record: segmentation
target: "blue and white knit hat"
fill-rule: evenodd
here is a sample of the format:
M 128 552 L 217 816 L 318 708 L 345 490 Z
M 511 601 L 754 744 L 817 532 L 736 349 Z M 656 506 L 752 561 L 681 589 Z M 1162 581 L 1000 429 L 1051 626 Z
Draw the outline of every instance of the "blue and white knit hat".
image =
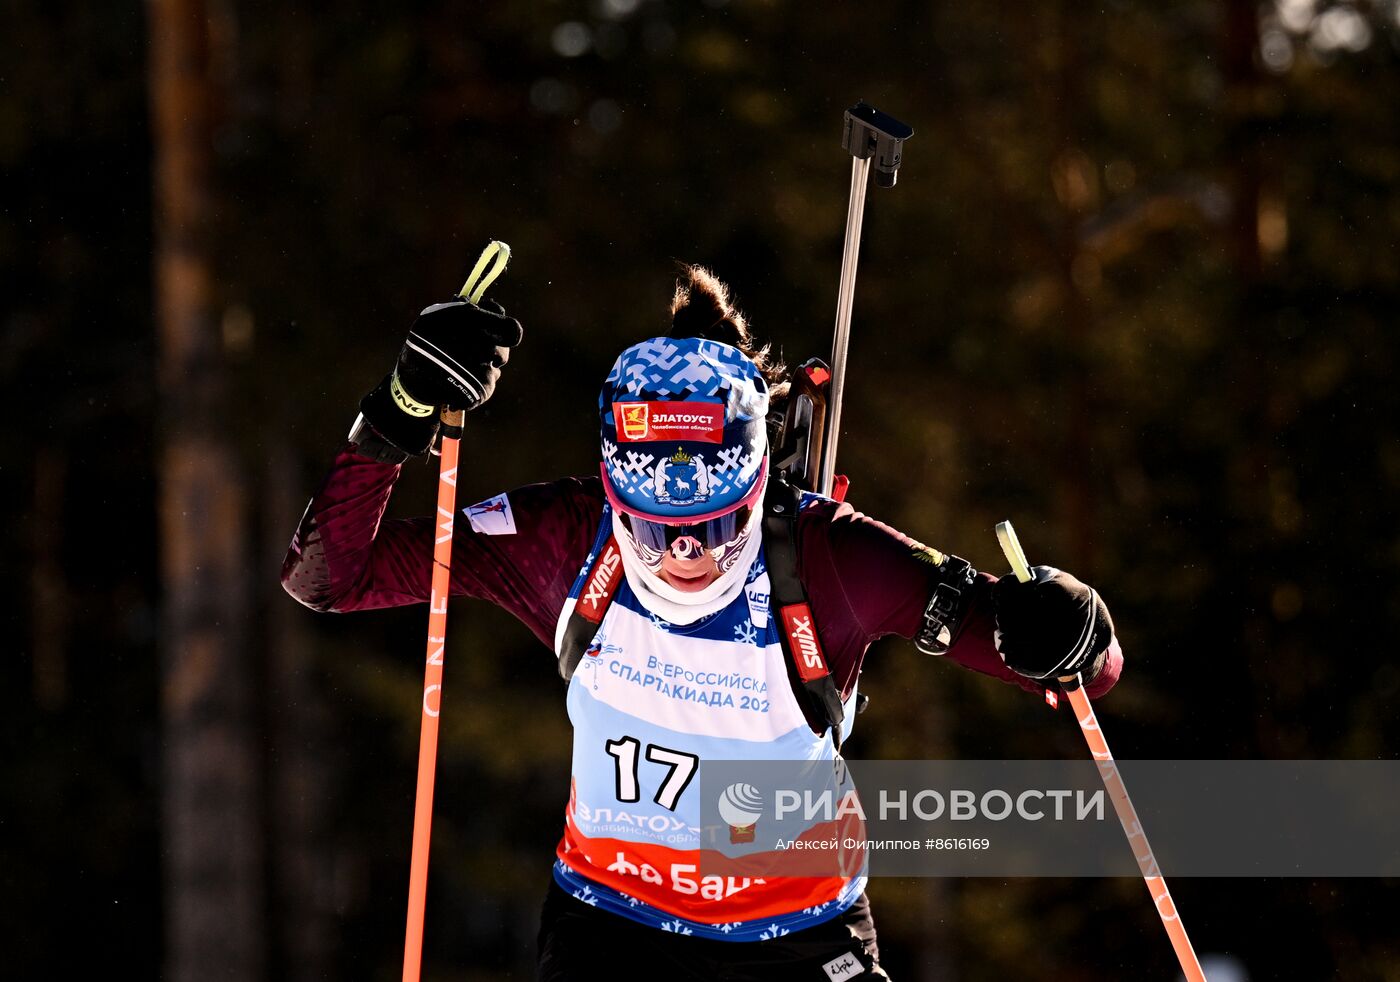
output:
M 712 518 L 752 501 L 760 493 L 767 466 L 766 418 L 769 400 L 768 386 L 754 362 L 736 347 L 709 339 L 656 337 L 636 344 L 620 353 L 600 393 L 602 468 L 605 488 L 614 507 L 650 520 L 681 524 Z

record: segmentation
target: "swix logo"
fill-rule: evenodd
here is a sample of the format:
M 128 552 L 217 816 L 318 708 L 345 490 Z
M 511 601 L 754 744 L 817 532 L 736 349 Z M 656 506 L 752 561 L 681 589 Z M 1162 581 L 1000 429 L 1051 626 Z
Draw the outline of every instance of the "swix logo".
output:
M 618 423 L 618 441 L 625 442 L 676 440 L 722 443 L 725 408 L 722 403 L 653 401 L 632 403 L 614 403 L 614 415 Z
M 621 554 L 614 538 L 610 539 L 586 584 L 584 593 L 577 606 L 582 616 L 595 623 L 599 623 L 616 584 L 616 573 L 621 561 Z
M 802 603 L 782 607 L 785 629 L 797 661 L 797 670 L 803 681 L 811 681 L 829 673 L 814 627 L 812 615 L 808 604 Z

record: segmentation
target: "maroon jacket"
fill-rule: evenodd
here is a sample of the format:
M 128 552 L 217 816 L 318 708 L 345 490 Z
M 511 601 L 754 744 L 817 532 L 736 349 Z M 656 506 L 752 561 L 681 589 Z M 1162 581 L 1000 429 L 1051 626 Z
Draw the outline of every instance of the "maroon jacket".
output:
M 344 612 L 427 602 L 430 592 L 434 528 L 431 517 L 384 521 L 383 514 L 401 467 L 360 457 L 349 444 L 336 458 L 328 477 L 309 504 L 292 541 L 281 575 L 285 590 L 314 610 Z M 845 696 L 853 689 L 868 644 L 888 634 L 913 638 L 935 584 L 934 567 L 919 557 L 922 545 L 843 504 L 821 502 L 803 509 L 798 520 L 799 570 L 831 669 Z M 456 521 L 451 566 L 451 594 L 484 598 L 512 613 L 552 651 L 558 615 L 599 531 L 604 499 L 599 477 L 530 485 L 508 493 L 516 531 L 511 534 L 479 534 L 468 521 Z M 996 578 L 980 575 L 971 607 L 945 658 L 1040 695 L 1044 687 L 1006 668 L 995 648 L 989 586 Z M 1107 693 L 1121 674 L 1122 658 L 1116 639 L 1086 690 L 1091 699 Z

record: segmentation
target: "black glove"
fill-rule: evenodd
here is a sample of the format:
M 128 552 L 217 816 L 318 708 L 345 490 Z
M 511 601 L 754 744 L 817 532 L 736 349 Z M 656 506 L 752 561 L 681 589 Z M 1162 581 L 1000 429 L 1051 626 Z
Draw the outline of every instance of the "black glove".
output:
M 1097 672 L 1098 662 L 1113 640 L 1113 624 L 1108 609 L 1095 590 L 1068 573 L 1046 566 L 1031 567 L 1032 580 L 1021 584 L 1014 575 L 1000 578 L 992 587 L 997 626 L 996 646 L 1005 664 L 1019 674 L 1052 686 L 1059 677 L 1074 675 L 1090 668 Z
M 426 307 L 415 321 L 398 356 L 395 370 L 360 402 L 361 415 L 379 436 L 407 455 L 424 454 L 432 444 L 437 429 L 440 409 L 472 410 L 490 399 L 512 346 L 519 345 L 523 334 L 521 325 L 494 302 L 484 300 L 478 307 L 462 299 Z

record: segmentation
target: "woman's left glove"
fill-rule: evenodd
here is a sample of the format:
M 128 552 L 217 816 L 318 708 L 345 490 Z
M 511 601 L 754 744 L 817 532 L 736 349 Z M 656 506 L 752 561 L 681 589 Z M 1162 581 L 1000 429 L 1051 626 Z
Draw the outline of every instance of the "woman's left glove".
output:
M 1113 641 L 1113 624 L 1108 609 L 1096 591 L 1069 573 L 1047 566 L 1031 567 L 1032 579 L 1022 584 L 1015 576 L 1003 576 L 992 586 L 997 628 L 995 636 L 996 647 L 1006 665 L 1023 676 L 1052 685 L 1057 678 L 1087 672 L 1086 683 L 1098 667 L 1098 660 Z

